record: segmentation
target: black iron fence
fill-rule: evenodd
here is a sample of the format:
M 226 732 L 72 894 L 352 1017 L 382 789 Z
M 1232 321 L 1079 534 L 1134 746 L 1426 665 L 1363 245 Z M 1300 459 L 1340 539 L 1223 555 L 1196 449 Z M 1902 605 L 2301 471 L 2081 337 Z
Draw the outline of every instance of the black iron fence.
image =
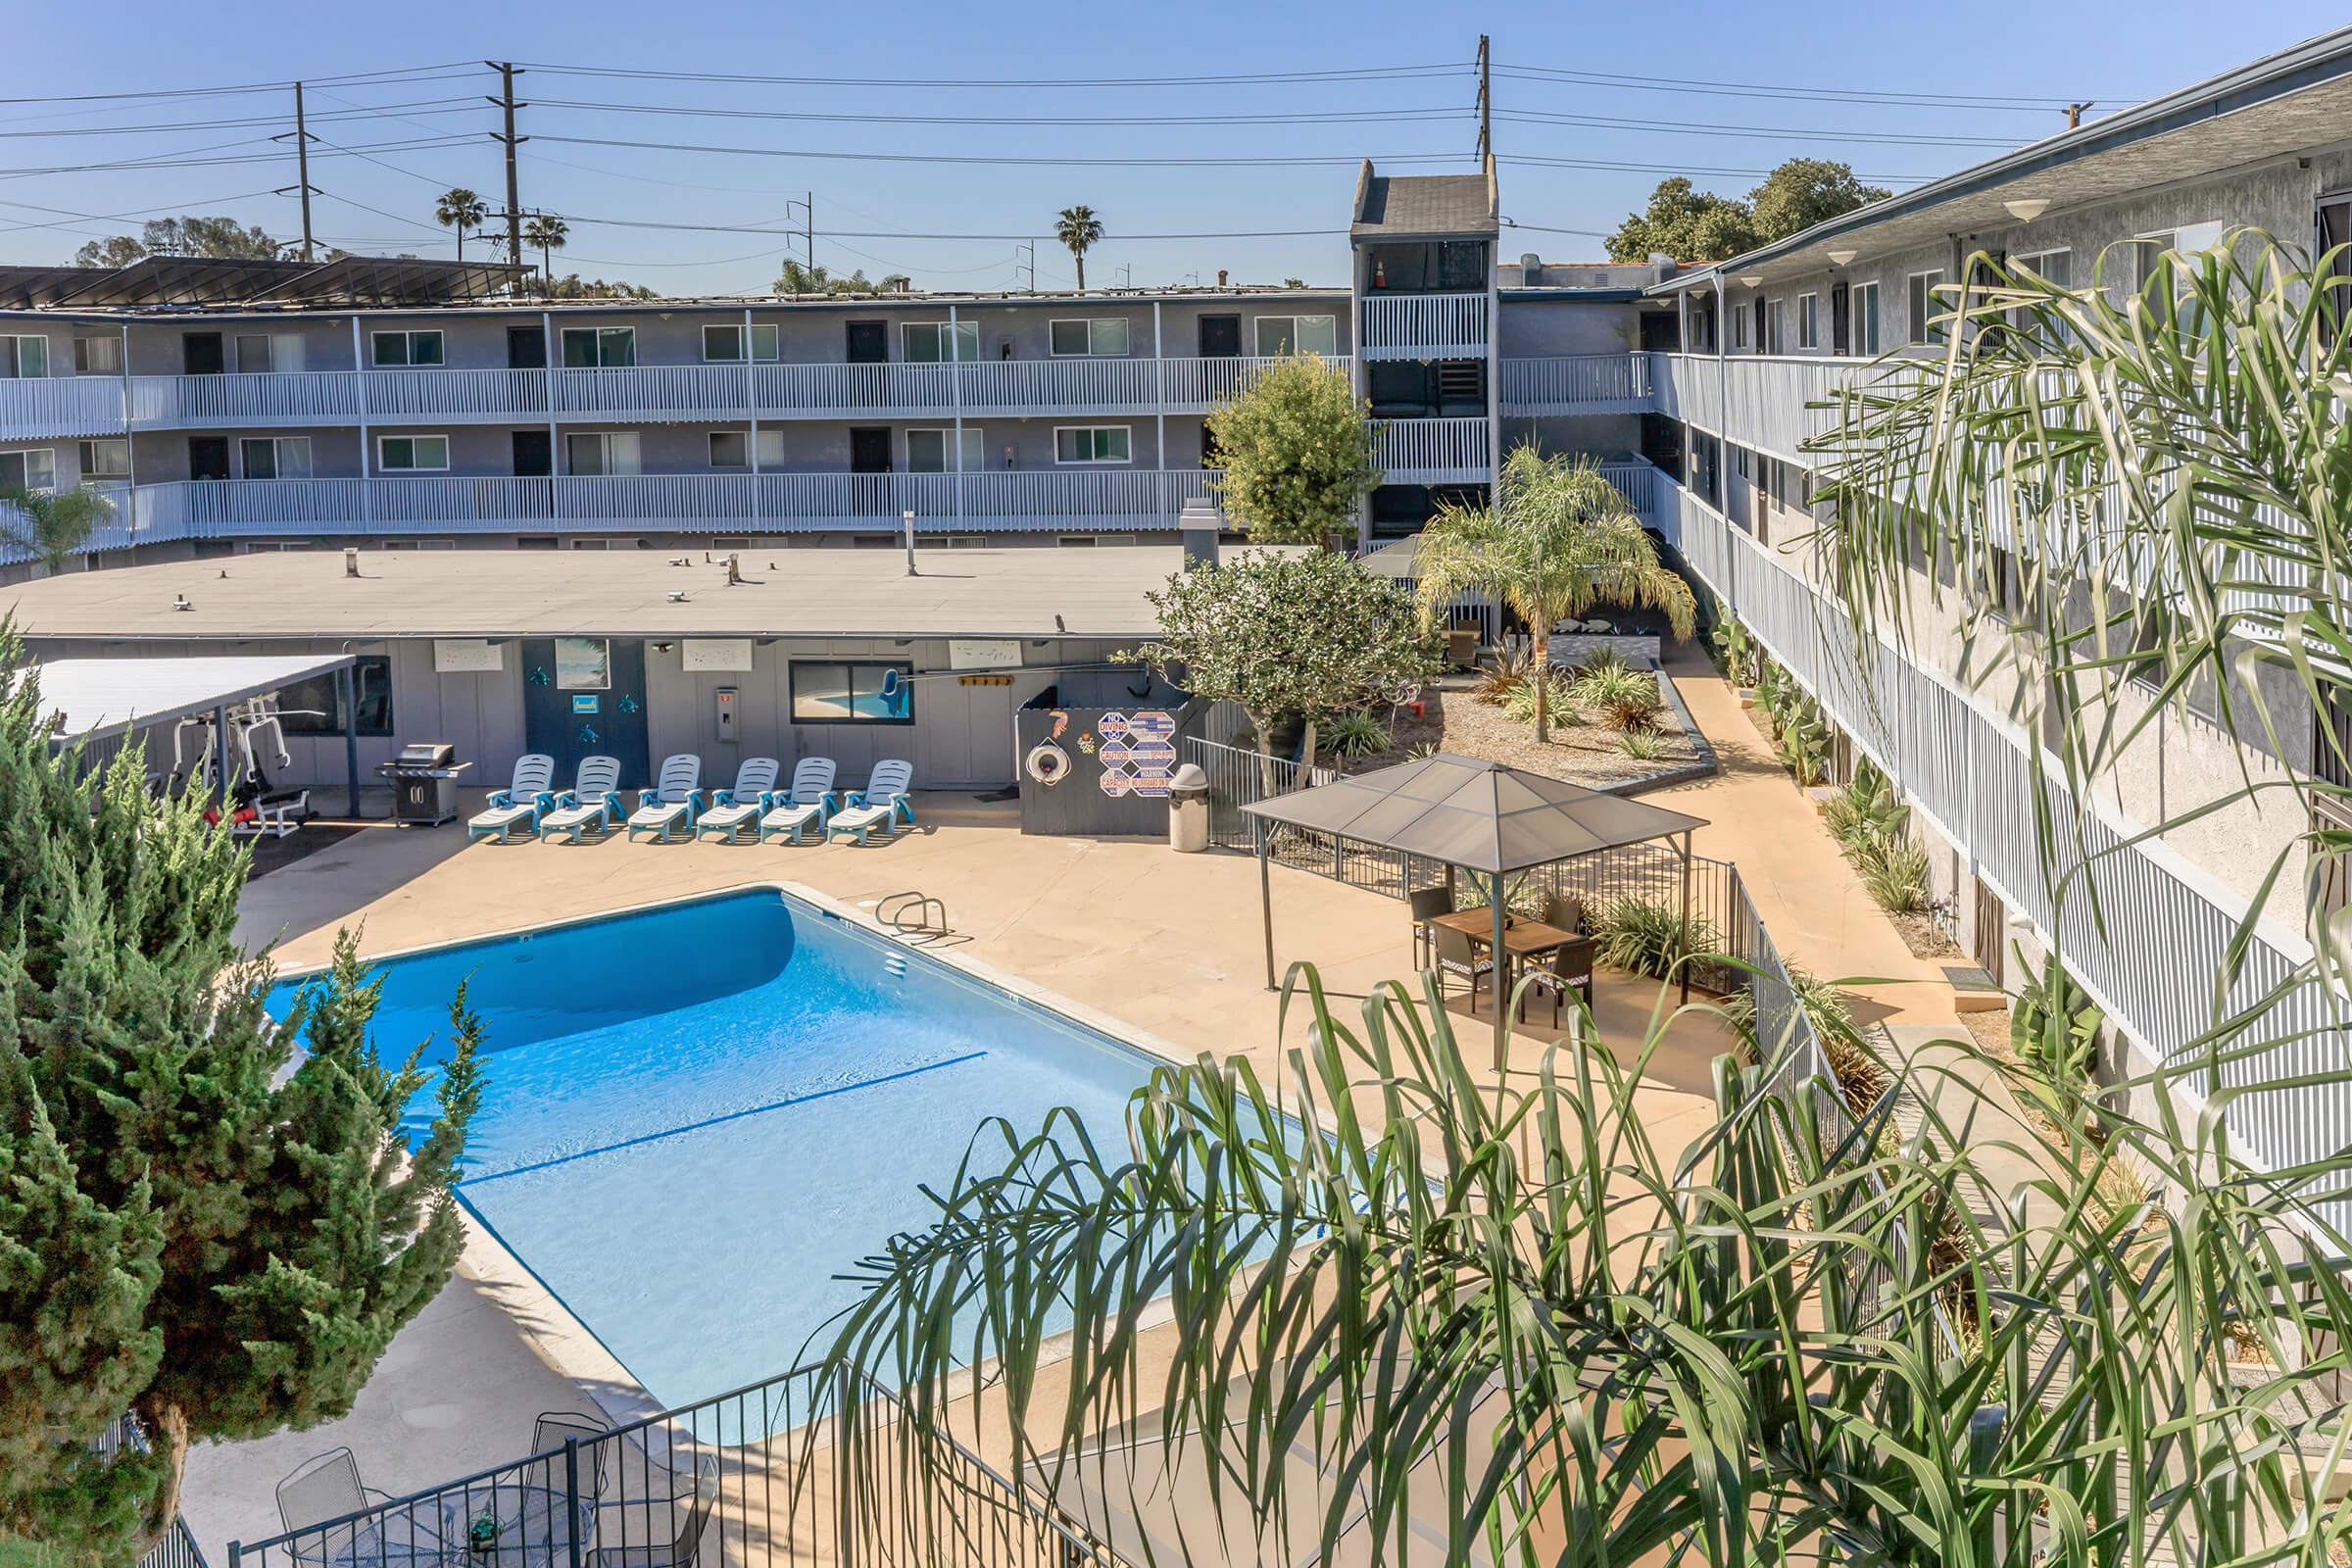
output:
M 788 1564 L 858 1564 L 861 1568 L 925 1568 L 950 1562 L 979 1568 L 1082 1568 L 1109 1562 L 1087 1538 L 962 1445 L 934 1431 L 932 1452 L 946 1456 L 917 1477 L 902 1472 L 896 1425 L 911 1418 L 893 1395 L 867 1381 L 852 1400 L 838 1378 L 805 1369 L 607 1431 L 577 1426 L 560 1445 L 546 1426 L 539 1451 L 447 1485 L 326 1519 L 262 1542 L 229 1545 L 229 1568 L 781 1568 Z M 843 1487 L 845 1466 L 858 1470 L 857 1487 Z

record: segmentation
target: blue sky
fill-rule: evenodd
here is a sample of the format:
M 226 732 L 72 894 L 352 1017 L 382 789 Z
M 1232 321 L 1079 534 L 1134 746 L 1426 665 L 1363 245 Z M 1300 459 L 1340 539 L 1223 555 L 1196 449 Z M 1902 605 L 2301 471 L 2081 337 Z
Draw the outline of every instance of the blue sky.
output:
M 2310 0 L 2165 8 L 2107 0 L 2034 8 L 2030 50 L 2017 20 L 1955 28 L 1945 7 L 1726 4 L 1297 5 L 974 7 L 909 0 L 883 7 L 785 7 L 729 0 L 666 7 L 589 3 L 187 6 L 123 0 L 97 14 L 46 9 L 11 27 L 7 96 L 18 100 L 329 77 L 457 65 L 438 79 L 318 86 L 309 101 L 328 143 L 387 150 L 316 162 L 318 233 L 355 250 L 449 256 L 454 242 L 430 221 L 434 194 L 454 182 L 504 199 L 484 58 L 571 67 L 821 78 L 788 85 L 526 74 L 521 201 L 572 223 L 560 266 L 683 293 L 757 290 L 773 278 L 783 238 L 612 222 L 796 228 L 813 192 L 817 260 L 837 270 L 909 271 L 923 287 L 999 290 L 1026 280 L 1017 234 L 1035 234 L 1037 283 L 1067 286 L 1070 261 L 1049 239 L 1054 211 L 1076 201 L 1094 206 L 1107 232 L 1087 266 L 1090 284 L 1345 278 L 1347 205 L 1356 157 L 1443 157 L 1398 172 L 1469 169 L 1473 56 L 1479 30 L 1493 34 L 1503 212 L 1532 231 L 1503 245 L 1568 261 L 1601 254 L 1590 230 L 1609 229 L 1670 169 L 1732 194 L 1789 155 L 1845 159 L 1864 176 L 1935 176 L 2061 126 L 2055 110 L 1818 101 L 1597 85 L 1510 74 L 1528 68 L 1856 93 L 2099 100 L 2095 115 L 2306 38 L 2343 21 L 2341 5 Z M 0 105 L 0 263 L 59 263 L 92 234 L 134 229 L 145 210 L 226 213 L 286 237 L 298 232 L 290 153 L 265 139 L 281 125 L 213 124 L 292 116 L 289 93 Z M 1084 167 L 931 162 L 939 158 L 1332 159 L 1293 166 Z M 1377 80 L 1154 85 L 1139 79 L 1408 67 L 1435 73 Z M 1353 116 L 1305 123 L 1014 124 L 1007 122 L 1269 115 Z M 172 154 L 266 161 L 156 170 L 23 172 Z M 599 112 L 558 102 L 741 111 L 737 118 Z M 937 117 L 969 124 L 743 118 L 783 115 Z M 613 140 L 766 149 L 783 157 L 612 146 Z M 853 86 L 841 80 L 1030 81 L 1028 86 Z M 1659 166 L 1642 171 L 1535 166 L 1522 156 Z M 1317 231 L 1259 238 L 1123 239 L 1121 235 Z M 147 134 L 47 134 L 139 124 L 185 126 Z M 1510 118 L 1525 113 L 1638 122 L 1620 126 Z

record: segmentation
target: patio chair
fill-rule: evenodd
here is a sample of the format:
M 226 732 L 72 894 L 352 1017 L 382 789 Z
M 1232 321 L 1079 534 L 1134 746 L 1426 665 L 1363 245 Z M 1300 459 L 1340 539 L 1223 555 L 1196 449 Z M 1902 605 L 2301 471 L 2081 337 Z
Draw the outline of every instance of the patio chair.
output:
M 1545 955 L 1528 970 L 1538 990 L 1549 992 L 1552 998 L 1553 1023 L 1558 1024 L 1561 1001 L 1568 992 L 1577 992 L 1589 1011 L 1593 1005 L 1594 966 L 1598 943 L 1592 938 L 1583 938 Z
M 617 1534 L 624 1544 L 598 1547 L 588 1560 L 597 1568 L 693 1568 L 700 1560 L 701 1544 L 718 1494 L 718 1464 L 715 1456 L 705 1454 L 696 1464 L 689 1490 L 667 1499 L 668 1512 L 677 1527 L 668 1540 L 650 1540 L 642 1544 L 626 1544 L 634 1526 L 643 1523 L 645 1535 L 654 1535 L 652 1509 L 644 1501 L 605 1504 L 599 1510 L 598 1539 Z M 621 1511 L 624 1516 L 608 1526 L 601 1516 L 610 1511 Z
M 1585 913 L 1582 900 L 1572 895 L 1559 894 L 1546 898 L 1543 922 L 1562 930 L 1581 933 L 1584 928 Z
M 486 808 L 467 820 L 467 841 L 495 835 L 502 843 L 511 842 L 514 828 L 526 823 L 535 834 L 542 814 L 553 808 L 557 797 L 553 791 L 554 758 L 546 754 L 525 754 L 516 760 L 509 787 L 490 795 Z
M 1475 1016 L 1477 992 L 1482 977 L 1491 980 L 1494 966 L 1490 958 L 1480 956 L 1477 948 L 1467 934 L 1447 926 L 1436 925 L 1429 928 L 1434 950 L 1435 968 L 1440 976 L 1442 998 L 1446 978 L 1459 976 L 1468 982 L 1470 1010 Z
M 389 1494 L 362 1487 L 353 1450 L 338 1446 L 308 1459 L 278 1483 L 274 1491 L 283 1528 L 289 1534 L 311 1529 L 366 1510 L 373 1500 L 390 1501 Z M 319 1543 L 330 1554 L 338 1545 L 348 1550 L 349 1540 Z
M 581 1456 L 578 1480 L 582 1492 L 591 1499 L 601 1496 L 606 1484 L 612 1428 L 610 1422 L 600 1414 L 570 1411 L 542 1412 L 533 1423 L 532 1451 L 544 1453 L 562 1449 L 568 1441 L 577 1440 Z M 559 1451 L 541 1465 L 543 1473 L 532 1482 L 558 1494 L 565 1489 L 567 1481 L 564 1456 Z
M 775 758 L 760 757 L 743 759 L 733 785 L 715 792 L 711 806 L 693 822 L 692 836 L 698 839 L 706 833 L 715 834 L 722 842 L 735 843 L 742 828 L 753 827 L 757 839 L 759 819 L 770 802 L 780 765 Z
M 828 817 L 838 805 L 833 790 L 837 765 L 830 758 L 804 757 L 794 767 L 790 790 L 771 795 L 768 808 L 760 819 L 759 841 L 764 844 L 772 836 L 783 836 L 798 844 L 805 830 L 812 828 L 819 843 L 825 838 Z
M 1415 968 L 1431 967 L 1430 943 L 1432 928 L 1429 922 L 1439 916 L 1451 912 L 1453 898 L 1451 890 L 1446 887 L 1414 891 L 1408 895 L 1408 908 L 1414 927 Z
M 864 789 L 850 796 L 847 806 L 833 817 L 826 831 L 829 839 L 853 834 L 858 844 L 866 845 L 869 833 L 877 827 L 894 836 L 901 818 L 909 826 L 916 821 L 908 793 L 912 775 L 912 763 L 902 760 L 886 760 L 875 764 Z
M 639 790 L 637 808 L 626 819 L 626 835 L 633 842 L 639 833 L 650 834 L 659 841 L 669 841 L 675 828 L 682 823 L 691 837 L 704 793 L 700 786 L 702 760 L 697 754 L 675 754 L 664 759 L 655 787 Z
M 542 843 L 564 836 L 576 845 L 591 828 L 601 837 L 620 822 L 624 813 L 617 788 L 622 763 L 614 757 L 596 755 L 581 759 L 574 787 L 558 798 L 553 808 L 542 815 L 537 832 Z

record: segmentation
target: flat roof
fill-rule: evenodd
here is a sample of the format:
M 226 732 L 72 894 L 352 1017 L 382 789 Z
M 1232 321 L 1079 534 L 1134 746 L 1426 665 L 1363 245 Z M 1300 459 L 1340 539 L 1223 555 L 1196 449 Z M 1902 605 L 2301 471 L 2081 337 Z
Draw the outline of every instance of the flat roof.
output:
M 51 721 L 53 740 L 104 739 L 135 728 L 202 713 L 351 664 L 356 655 L 336 653 L 300 655 L 73 659 L 42 662 L 37 667 L 43 716 Z
M 790 548 L 760 541 L 740 554 L 743 583 L 727 584 L 723 557 L 698 550 L 554 551 L 359 551 L 360 576 L 347 576 L 342 551 L 270 552 L 63 574 L 0 590 L 0 610 L 25 638 L 243 641 L 273 639 L 383 640 L 404 638 L 550 636 L 1131 637 L 1152 634 L 1158 621 L 1147 595 L 1183 567 L 1179 547 L 917 549 L 918 576 L 906 576 L 902 550 L 874 548 Z

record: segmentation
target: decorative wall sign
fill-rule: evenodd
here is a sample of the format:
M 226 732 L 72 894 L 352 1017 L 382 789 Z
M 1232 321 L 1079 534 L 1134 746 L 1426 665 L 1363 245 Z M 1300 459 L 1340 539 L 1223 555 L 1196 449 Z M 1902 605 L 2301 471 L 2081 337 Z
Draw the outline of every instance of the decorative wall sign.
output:
M 557 637 L 554 641 L 557 689 L 565 691 L 606 690 L 611 686 L 610 645 L 604 638 Z
M 993 640 L 953 640 L 949 642 L 950 667 L 955 670 L 976 670 L 1018 669 L 1022 662 L 1021 643 L 1016 639 Z
M 687 639 L 682 642 L 682 668 L 689 671 L 748 672 L 754 668 L 754 643 L 752 638 L 723 638 L 719 639 Z
M 600 708 L 600 698 L 592 694 L 576 694 L 571 699 L 571 711 L 575 714 L 596 714 Z
M 1166 797 L 1178 758 L 1172 742 L 1177 722 L 1169 712 L 1148 710 L 1133 714 L 1106 712 L 1097 721 L 1096 730 L 1103 737 L 1098 753 L 1102 765 L 1101 787 L 1104 794 L 1116 797 L 1131 793 L 1147 797 Z
M 503 645 L 484 639 L 433 639 L 434 669 L 436 673 L 495 672 L 503 669 Z

